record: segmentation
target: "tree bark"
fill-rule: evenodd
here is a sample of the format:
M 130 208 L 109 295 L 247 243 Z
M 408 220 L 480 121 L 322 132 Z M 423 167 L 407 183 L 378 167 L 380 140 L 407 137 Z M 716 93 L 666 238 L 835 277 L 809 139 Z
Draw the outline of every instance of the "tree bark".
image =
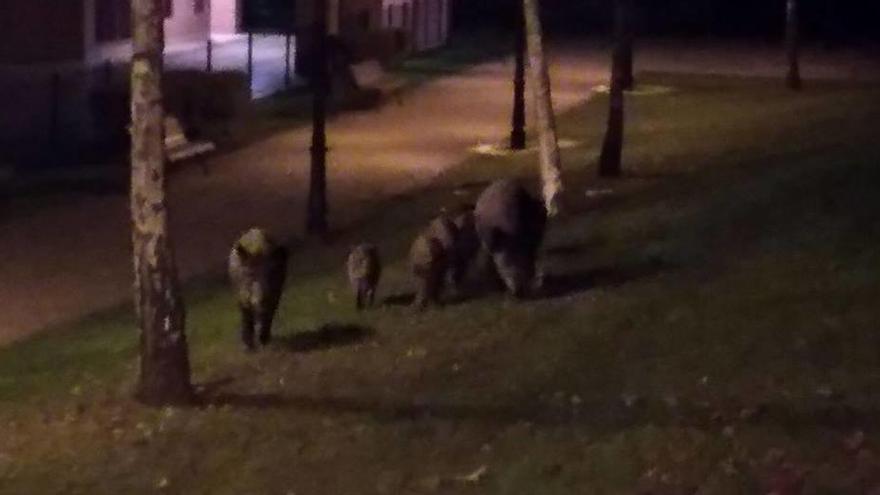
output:
M 526 37 L 522 6 L 517 0 L 514 17 L 515 49 L 514 96 L 512 119 L 512 127 L 510 139 L 510 147 L 514 150 L 522 150 L 526 148 L 526 127 L 525 88 L 526 84 L 525 75 Z
M 604 177 L 619 177 L 622 173 L 622 158 L 625 111 L 624 110 L 624 92 L 627 79 L 627 61 L 631 48 L 625 28 L 627 21 L 630 0 L 615 0 L 615 12 L 616 36 L 612 64 L 612 71 L 609 100 L 609 111 L 606 132 L 600 157 L 599 168 L 599 176 Z
M 786 49 L 788 62 L 787 85 L 791 90 L 801 90 L 803 85 L 800 73 L 799 52 L 800 50 L 798 0 L 786 0 Z
M 621 58 L 618 69 L 620 73 L 622 90 L 626 91 L 630 91 L 635 87 L 634 68 L 634 43 L 635 33 L 634 0 L 617 0 L 615 3 L 616 14 L 615 15 L 615 24 L 616 38 L 621 45 Z
M 178 284 L 173 252 L 168 232 L 168 213 L 165 195 L 164 117 L 162 87 L 164 30 L 163 0 L 133 0 L 133 52 L 131 74 L 131 202 L 135 306 L 140 332 L 140 372 L 136 395 L 142 402 L 153 405 L 164 405 L 191 401 L 193 397 L 185 325 L 185 314 Z
M 525 22 L 529 65 L 533 91 L 536 103 L 536 114 L 540 146 L 540 168 L 542 183 L 542 193 L 548 216 L 554 216 L 559 213 L 563 188 L 561 176 L 561 158 L 558 144 L 556 124 L 552 101 L 550 76 L 544 52 L 542 28 L 539 12 L 538 0 L 523 0 L 523 10 Z
M 326 142 L 326 109 L 329 90 L 330 78 L 328 70 L 327 7 L 326 0 L 315 0 L 316 4 L 314 51 L 314 68 L 311 81 L 313 94 L 311 156 L 310 185 L 308 197 L 306 229 L 309 234 L 322 235 L 327 231 L 326 162 L 327 147 Z

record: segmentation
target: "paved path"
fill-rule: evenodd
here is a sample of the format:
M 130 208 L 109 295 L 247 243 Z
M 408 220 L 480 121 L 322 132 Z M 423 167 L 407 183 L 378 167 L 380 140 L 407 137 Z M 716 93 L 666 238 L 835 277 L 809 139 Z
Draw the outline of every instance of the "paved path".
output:
M 341 115 L 329 124 L 331 154 L 329 184 L 333 212 L 350 211 L 360 202 L 428 185 L 442 171 L 462 161 L 474 145 L 498 140 L 507 134 L 512 90 L 510 83 L 511 62 L 481 64 L 461 74 L 437 79 L 406 95 L 401 105 L 391 104 L 374 111 Z M 86 197 L 70 205 L 47 207 L 29 215 L 1 220 L 0 236 L 0 345 L 127 300 L 131 287 L 127 198 L 120 196 Z M 208 177 L 193 166 L 176 174 L 170 188 L 173 233 L 184 278 L 221 268 L 228 247 L 239 232 L 257 223 L 285 235 L 294 236 L 301 231 L 307 182 L 309 129 L 286 131 L 247 148 L 212 160 Z M 776 51 L 719 47 L 717 52 L 660 45 L 641 48 L 639 68 L 688 70 L 698 66 L 711 72 L 760 73 L 768 67 L 775 69 Z M 597 43 L 555 50 L 552 71 L 556 109 L 562 112 L 586 98 L 590 87 L 607 79 L 608 50 Z M 808 54 L 804 73 L 809 77 L 814 67 L 837 77 L 865 64 L 845 62 L 836 55 L 815 58 Z

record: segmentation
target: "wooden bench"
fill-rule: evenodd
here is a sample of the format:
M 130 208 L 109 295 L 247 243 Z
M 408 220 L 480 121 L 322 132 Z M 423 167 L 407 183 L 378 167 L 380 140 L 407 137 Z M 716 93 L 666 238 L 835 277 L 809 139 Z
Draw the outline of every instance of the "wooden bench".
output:
M 201 141 L 191 141 L 188 137 L 178 118 L 172 115 L 166 115 L 164 122 L 165 132 L 164 144 L 167 161 L 171 164 L 176 164 L 185 161 L 202 157 L 216 150 L 216 145 L 212 142 L 203 140 Z M 206 164 L 202 159 L 201 164 L 203 172 L 207 172 Z
M 369 59 L 359 63 L 351 65 L 350 70 L 358 89 L 375 89 L 386 95 L 390 96 L 396 100 L 398 104 L 401 103 L 401 93 L 404 87 L 404 82 L 389 75 L 377 60 L 373 59 Z

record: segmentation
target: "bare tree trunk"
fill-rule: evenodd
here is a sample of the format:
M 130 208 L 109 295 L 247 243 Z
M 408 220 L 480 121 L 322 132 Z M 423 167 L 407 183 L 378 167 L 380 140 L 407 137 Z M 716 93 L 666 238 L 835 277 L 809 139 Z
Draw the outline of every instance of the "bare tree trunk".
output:
M 558 143 L 555 116 L 552 103 L 551 87 L 548 67 L 544 52 L 542 28 L 539 12 L 538 0 L 523 0 L 523 11 L 525 20 L 529 65 L 536 106 L 536 113 L 540 145 L 540 166 L 543 197 L 548 216 L 555 216 L 560 211 L 563 188 L 561 176 L 561 159 Z
M 313 98 L 310 184 L 307 207 L 307 232 L 311 234 L 324 235 L 327 230 L 326 166 L 326 109 L 330 80 L 328 70 L 327 5 L 326 0 L 315 0 L 316 5 L 314 50 L 312 81 Z
M 624 91 L 630 91 L 635 87 L 634 68 L 634 43 L 635 33 L 634 0 L 620 0 L 616 2 L 615 26 L 616 37 L 622 45 L 620 48 L 621 52 L 620 56 L 621 86 Z
M 168 215 L 165 196 L 164 114 L 162 93 L 164 0 L 134 0 L 132 4 L 133 40 L 133 53 L 131 75 L 131 167 L 131 201 L 135 305 L 140 331 L 140 373 L 136 396 L 146 404 L 159 405 L 187 402 L 193 398 L 185 325 L 185 313 L 179 289 L 173 252 L 168 233 Z
M 624 133 L 624 91 L 627 78 L 627 60 L 628 52 L 631 48 L 627 39 L 625 23 L 627 23 L 629 0 L 615 0 L 615 46 L 613 55 L 611 83 L 609 99 L 609 112 L 606 133 L 600 157 L 599 168 L 599 175 L 603 177 L 619 177 L 622 172 L 622 156 Z
M 787 85 L 791 90 L 798 90 L 802 89 L 802 81 L 800 73 L 799 60 L 800 43 L 799 36 L 799 27 L 798 0 L 787 0 L 786 5 L 786 47 L 788 62 Z
M 512 118 L 512 129 L 510 139 L 510 147 L 514 150 L 522 150 L 526 148 L 526 133 L 525 128 L 526 124 L 525 93 L 525 72 L 526 38 L 525 27 L 522 8 L 522 4 L 516 2 L 517 7 L 514 16 L 515 48 L 514 98 Z

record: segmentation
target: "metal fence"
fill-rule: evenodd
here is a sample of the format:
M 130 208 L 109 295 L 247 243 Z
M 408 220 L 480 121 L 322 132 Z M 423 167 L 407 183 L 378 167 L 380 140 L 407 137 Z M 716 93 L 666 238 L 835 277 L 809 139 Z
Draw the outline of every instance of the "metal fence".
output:
M 244 72 L 249 75 L 252 98 L 263 98 L 297 82 L 293 74 L 293 64 L 295 53 L 295 38 L 291 36 L 254 34 L 241 36 L 222 42 L 208 42 L 200 46 L 167 54 L 165 62 L 168 69 L 189 69 L 207 71 L 232 70 Z
M 93 97 L 103 89 L 126 87 L 128 79 L 128 64 L 106 61 L 93 66 L 73 65 L 34 68 L 30 67 L 0 67 L 0 161 L 15 154 L 36 150 L 50 150 L 69 145 L 99 139 L 102 131 L 96 123 L 101 121 L 101 113 L 121 110 L 105 108 Z M 302 82 L 294 74 L 295 38 L 281 35 L 240 35 L 232 39 L 190 45 L 171 50 L 165 56 L 166 70 L 237 71 L 247 75 L 252 99 L 261 98 Z

